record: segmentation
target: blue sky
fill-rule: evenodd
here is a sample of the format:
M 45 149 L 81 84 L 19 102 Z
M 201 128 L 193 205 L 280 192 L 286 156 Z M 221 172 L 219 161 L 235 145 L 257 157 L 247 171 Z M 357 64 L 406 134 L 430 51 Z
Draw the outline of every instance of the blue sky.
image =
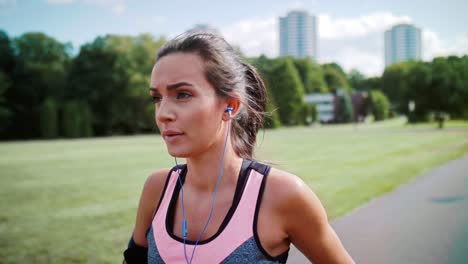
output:
M 245 55 L 254 56 L 264 53 L 271 57 L 278 56 L 277 22 L 279 16 L 283 16 L 293 9 L 303 9 L 318 17 L 319 44 L 318 51 L 318 62 L 336 61 L 347 70 L 355 68 L 369 75 L 381 75 L 383 68 L 383 32 L 396 23 L 405 22 L 413 23 L 423 30 L 423 59 L 428 60 L 436 56 L 452 54 L 459 55 L 468 53 L 468 17 L 465 13 L 468 9 L 468 1 L 456 0 L 439 1 L 433 0 L 352 1 L 322 0 L 303 1 L 259 0 L 216 1 L 210 0 L 189 1 L 175 0 L 170 1 L 126 0 L 0 0 L 0 29 L 6 31 L 10 37 L 16 37 L 25 32 L 38 31 L 43 32 L 63 42 L 71 42 L 76 50 L 84 43 L 92 41 L 95 37 L 110 33 L 117 34 L 136 35 L 140 33 L 150 33 L 156 37 L 161 35 L 174 36 L 200 23 L 209 24 L 219 30 L 231 43 L 240 46 Z

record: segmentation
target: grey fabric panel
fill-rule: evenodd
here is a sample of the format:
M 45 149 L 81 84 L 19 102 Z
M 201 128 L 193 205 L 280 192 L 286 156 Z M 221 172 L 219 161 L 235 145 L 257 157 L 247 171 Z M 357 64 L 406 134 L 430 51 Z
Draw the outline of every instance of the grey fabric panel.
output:
M 151 225 L 150 229 L 147 235 L 148 247 L 148 264 L 155 264 L 164 263 L 160 255 L 155 242 L 154 237 L 152 225 Z
M 254 237 L 252 237 L 246 241 L 230 254 L 227 258 L 222 261 L 223 264 L 246 263 L 280 263 L 280 262 L 267 259 L 258 247 Z
M 225 264 L 246 263 L 280 263 L 280 262 L 267 259 L 260 250 L 257 245 L 253 236 L 245 242 L 236 249 L 225 259 L 221 263 Z M 148 264 L 157 264 L 164 263 L 158 251 L 157 247 L 155 243 L 152 226 L 151 226 L 147 236 L 148 244 Z M 183 254 L 183 252 L 180 253 Z

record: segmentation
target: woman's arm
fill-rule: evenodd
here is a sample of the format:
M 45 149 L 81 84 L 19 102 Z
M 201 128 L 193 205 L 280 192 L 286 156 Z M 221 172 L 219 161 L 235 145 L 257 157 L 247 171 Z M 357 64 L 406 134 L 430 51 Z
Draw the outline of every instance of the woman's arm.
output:
M 152 221 L 153 216 L 160 199 L 165 183 L 169 170 L 170 169 L 164 169 L 155 172 L 148 177 L 144 185 L 140 199 L 136 218 L 136 222 L 134 230 L 132 237 L 134 243 L 134 247 L 141 251 L 140 248 L 148 248 L 146 237 L 146 233 Z M 125 259 L 123 263 L 127 263 Z M 126 253 L 128 255 L 132 253 Z
M 139 204 L 137 214 L 135 228 L 133 236 L 134 242 L 138 245 L 142 246 L 147 247 L 146 232 L 150 225 L 155 211 L 160 199 L 169 170 L 170 169 L 164 169 L 155 172 L 148 177 L 144 185 Z
M 319 199 L 311 189 L 297 176 L 286 173 L 283 178 L 283 190 L 282 215 L 284 225 L 290 241 L 311 261 L 316 264 L 325 263 L 329 264 L 336 263 L 355 263 L 343 246 L 337 235 L 329 223 L 326 212 Z

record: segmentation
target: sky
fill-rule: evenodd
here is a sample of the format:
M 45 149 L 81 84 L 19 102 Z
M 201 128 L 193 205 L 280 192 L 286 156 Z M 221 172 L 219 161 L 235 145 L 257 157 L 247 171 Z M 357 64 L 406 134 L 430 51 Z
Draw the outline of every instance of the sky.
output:
M 289 11 L 298 9 L 307 11 L 318 18 L 318 54 L 317 59 L 318 63 L 337 62 L 347 71 L 355 68 L 368 76 L 382 75 L 384 67 L 384 31 L 398 23 L 411 23 L 422 29 L 422 41 L 423 60 L 430 60 L 436 56 L 459 55 L 468 54 L 468 1 L 464 0 L 403 0 L 379 1 L 361 0 L 357 1 L 333 0 L 290 1 L 278 0 L 244 0 L 228 1 L 200 0 L 196 1 L 178 0 L 158 1 L 154 0 L 0 0 L 0 29 L 6 32 L 10 38 L 17 37 L 26 32 L 42 32 L 62 42 L 71 42 L 76 53 L 82 44 L 93 41 L 96 37 L 111 34 L 130 35 L 135 36 L 141 33 L 150 33 L 156 38 L 162 36 L 173 37 L 199 24 L 207 24 L 219 30 L 230 43 L 240 47 L 243 53 L 249 57 L 264 54 L 271 58 L 279 55 L 278 22 L 279 16 L 286 16 Z

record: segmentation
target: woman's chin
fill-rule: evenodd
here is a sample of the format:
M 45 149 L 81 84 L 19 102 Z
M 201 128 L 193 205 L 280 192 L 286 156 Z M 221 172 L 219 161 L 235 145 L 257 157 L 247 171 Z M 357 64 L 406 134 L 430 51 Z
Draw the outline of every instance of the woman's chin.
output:
M 181 158 L 188 158 L 186 157 L 190 156 L 188 151 L 186 150 L 179 149 L 175 148 L 169 148 L 168 146 L 167 150 L 169 154 L 170 155 L 174 157 Z

